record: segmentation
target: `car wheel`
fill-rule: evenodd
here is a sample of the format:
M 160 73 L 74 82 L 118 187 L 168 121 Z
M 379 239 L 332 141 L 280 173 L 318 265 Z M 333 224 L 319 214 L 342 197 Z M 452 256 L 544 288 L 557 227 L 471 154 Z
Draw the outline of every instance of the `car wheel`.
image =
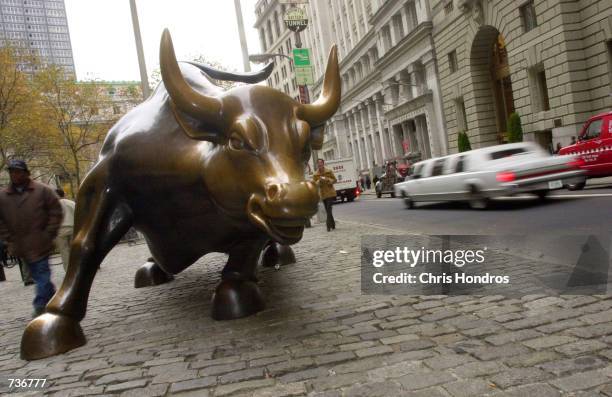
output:
M 584 182 L 581 182 L 573 184 L 568 184 L 567 186 L 568 190 L 572 191 L 581 190 L 585 187 L 586 183 L 586 181 L 582 181 Z
M 404 196 L 404 198 L 403 198 L 406 209 L 413 209 L 414 207 L 414 202 L 410 197 Z
M 481 210 L 486 209 L 489 203 L 489 200 L 477 187 L 473 186 L 470 189 L 470 195 L 469 204 L 472 209 L 479 209 Z
M 347 199 L 348 202 L 353 202 L 355 197 L 353 196 L 349 196 Z
M 392 197 L 390 198 L 395 198 L 396 197 L 395 192 L 391 192 L 390 196 Z

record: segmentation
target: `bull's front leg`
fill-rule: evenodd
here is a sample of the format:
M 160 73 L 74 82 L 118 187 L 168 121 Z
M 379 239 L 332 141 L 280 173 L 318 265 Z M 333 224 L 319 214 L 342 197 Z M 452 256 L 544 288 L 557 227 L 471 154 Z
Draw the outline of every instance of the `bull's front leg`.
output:
M 28 360 L 44 358 L 65 352 L 85 344 L 86 340 L 79 323 L 85 316 L 90 289 L 99 265 L 105 256 L 127 231 L 132 223 L 132 214 L 128 207 L 118 202 L 114 192 L 106 186 L 106 174 L 98 169 L 93 169 L 81 186 L 77 200 L 75 226 L 75 238 L 71 245 L 70 263 L 65 277 L 60 288 L 46 307 L 46 313 L 32 320 L 25 329 L 21 342 L 21 358 Z M 114 213 L 119 222 L 110 222 Z
M 242 239 L 229 251 L 229 259 L 222 272 L 222 279 L 215 291 L 212 302 L 212 317 L 217 320 L 227 320 L 241 318 L 254 314 L 264 309 L 264 301 L 257 283 L 256 275 L 258 260 L 262 250 L 266 244 L 267 238 Z

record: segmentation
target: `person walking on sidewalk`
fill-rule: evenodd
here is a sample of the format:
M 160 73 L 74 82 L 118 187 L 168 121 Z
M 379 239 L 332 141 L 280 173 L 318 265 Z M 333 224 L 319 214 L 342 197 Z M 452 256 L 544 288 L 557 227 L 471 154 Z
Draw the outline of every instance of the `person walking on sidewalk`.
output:
M 55 293 L 55 288 L 51 280 L 51 274 L 49 266 L 49 256 L 53 247 L 53 243 L 62 220 L 62 209 L 58 198 L 54 191 L 48 186 L 30 179 L 30 173 L 26 163 L 21 160 L 10 160 L 8 166 L 11 184 L 0 192 L 0 239 L 8 242 L 9 252 L 24 259 L 28 266 L 36 285 L 36 291 L 33 303 L 35 316 L 42 314 L 46 305 Z
M 55 243 L 61 255 L 64 270 L 67 271 L 69 263 L 70 248 L 73 237 L 75 202 L 66 198 L 63 189 L 59 188 L 55 190 L 60 199 L 60 204 L 62 208 L 63 218 Z
M 323 159 L 318 159 L 317 164 L 318 169 L 313 176 L 313 181 L 319 186 L 320 196 L 324 204 L 327 216 L 326 224 L 327 226 L 327 231 L 335 229 L 335 221 L 332 212 L 332 204 L 336 197 L 336 192 L 333 185 L 338 180 L 330 169 L 325 168 Z

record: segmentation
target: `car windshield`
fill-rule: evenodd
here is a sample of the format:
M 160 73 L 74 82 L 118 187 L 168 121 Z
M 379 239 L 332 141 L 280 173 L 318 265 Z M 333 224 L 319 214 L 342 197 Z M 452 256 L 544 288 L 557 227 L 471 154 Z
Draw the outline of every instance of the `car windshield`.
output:
M 496 160 L 509 157 L 527 153 L 530 152 L 525 148 L 512 148 L 510 149 L 506 149 L 493 152 L 490 153 L 489 156 L 491 160 Z

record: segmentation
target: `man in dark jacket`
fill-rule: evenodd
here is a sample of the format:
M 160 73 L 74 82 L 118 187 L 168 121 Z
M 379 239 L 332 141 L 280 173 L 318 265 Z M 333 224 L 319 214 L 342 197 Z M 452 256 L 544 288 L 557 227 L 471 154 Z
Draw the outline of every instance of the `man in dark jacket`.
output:
M 36 295 L 33 302 L 35 316 L 43 313 L 46 305 L 55 293 L 55 288 L 50 279 L 49 257 L 62 220 L 62 210 L 58 198 L 55 193 L 50 187 L 30 179 L 30 173 L 26 163 L 21 160 L 10 160 L 8 166 L 11 184 L 0 192 L 0 239 L 8 242 L 9 252 L 16 256 L 23 258 L 27 263 L 36 284 Z

